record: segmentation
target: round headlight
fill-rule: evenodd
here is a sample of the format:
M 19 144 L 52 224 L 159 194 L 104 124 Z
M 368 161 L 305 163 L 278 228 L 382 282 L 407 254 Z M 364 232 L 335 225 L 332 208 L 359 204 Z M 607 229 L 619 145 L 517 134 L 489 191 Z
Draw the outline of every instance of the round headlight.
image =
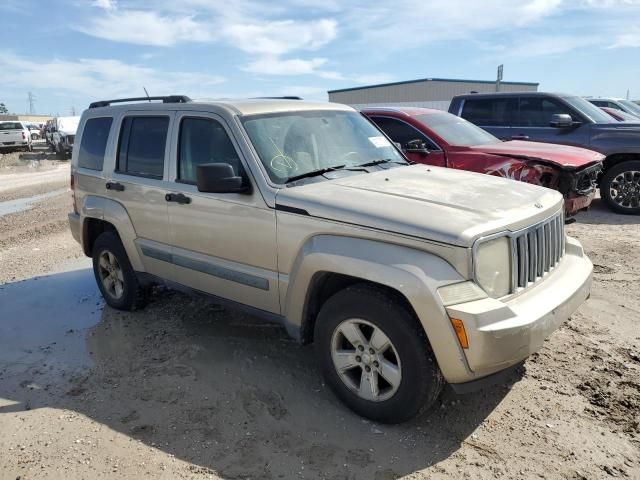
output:
M 480 243 L 476 249 L 475 270 L 476 280 L 489 296 L 496 298 L 504 296 L 510 293 L 511 287 L 511 243 L 508 237 L 504 236 Z

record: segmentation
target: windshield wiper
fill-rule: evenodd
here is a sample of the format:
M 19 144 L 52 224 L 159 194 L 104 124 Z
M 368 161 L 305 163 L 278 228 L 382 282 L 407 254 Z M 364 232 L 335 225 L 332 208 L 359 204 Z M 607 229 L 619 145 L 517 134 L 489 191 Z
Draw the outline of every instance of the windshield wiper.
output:
M 383 159 L 380 159 L 369 162 L 362 164 L 356 165 L 356 167 L 369 167 L 387 163 L 393 163 L 402 165 L 406 165 L 408 163 L 404 162 L 394 161 L 394 160 L 387 158 Z
M 297 175 L 292 176 L 286 179 L 284 183 L 288 183 L 296 181 L 305 178 L 307 178 L 324 175 L 323 174 L 337 170 L 343 169 L 347 165 L 340 165 L 336 166 L 328 167 L 307 172 Z

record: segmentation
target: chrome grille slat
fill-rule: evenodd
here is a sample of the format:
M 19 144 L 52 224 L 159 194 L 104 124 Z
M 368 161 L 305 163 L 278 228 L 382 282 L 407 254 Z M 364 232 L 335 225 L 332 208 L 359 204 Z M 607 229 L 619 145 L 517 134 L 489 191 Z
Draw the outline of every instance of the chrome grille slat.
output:
M 550 218 L 523 231 L 517 232 L 511 235 L 513 262 L 513 273 L 516 277 L 512 282 L 512 294 L 536 282 L 554 269 L 564 254 L 565 245 L 564 220 L 562 213 Z
M 538 258 L 537 245 L 537 238 L 536 231 L 534 230 L 527 234 L 527 240 L 529 247 L 530 254 L 529 275 L 529 282 L 534 283 L 537 277 L 537 262 Z
M 551 264 L 551 253 L 549 248 L 544 249 L 544 260 L 543 271 L 546 271 L 550 270 Z M 550 226 L 549 224 L 545 224 L 543 229 L 544 231 L 545 244 L 549 246 L 551 245 L 551 239 Z
M 537 258 L 538 260 L 536 267 L 537 277 L 542 277 L 545 271 L 544 266 L 544 258 L 546 250 L 544 240 L 544 224 L 542 227 L 536 230 L 536 235 L 537 239 L 536 239 L 538 250 Z
M 557 247 L 556 243 L 557 233 L 556 223 L 554 219 L 549 225 L 551 232 L 550 250 L 551 262 L 550 269 L 556 264 L 557 258 Z

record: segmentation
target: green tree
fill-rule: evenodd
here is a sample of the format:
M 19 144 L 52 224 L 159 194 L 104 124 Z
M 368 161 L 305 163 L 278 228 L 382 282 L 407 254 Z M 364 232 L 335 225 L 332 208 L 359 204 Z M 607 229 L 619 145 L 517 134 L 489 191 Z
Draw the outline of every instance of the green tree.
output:
M 0 102 L 0 114 L 6 114 L 8 113 L 8 109 L 6 108 L 5 104 Z

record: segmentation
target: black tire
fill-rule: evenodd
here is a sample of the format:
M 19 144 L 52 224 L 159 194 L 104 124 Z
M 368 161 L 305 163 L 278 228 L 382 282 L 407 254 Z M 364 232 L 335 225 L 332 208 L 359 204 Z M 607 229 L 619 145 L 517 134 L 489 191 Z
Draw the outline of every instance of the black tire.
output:
M 361 416 L 383 423 L 400 423 L 408 420 L 432 406 L 443 388 L 444 381 L 426 336 L 414 315 L 402 301 L 385 291 L 365 284 L 359 284 L 347 288 L 335 294 L 322 306 L 315 325 L 314 338 L 315 348 L 321 371 L 326 381 L 335 393 L 348 407 Z M 333 332 L 346 319 L 357 319 L 364 320 L 377 327 L 389 338 L 399 357 L 402 375 L 399 386 L 390 398 L 379 401 L 374 401 L 363 399 L 343 382 L 334 365 L 331 352 Z
M 600 182 L 600 194 L 607 207 L 617 213 L 624 214 L 631 214 L 636 215 L 640 214 L 640 206 L 624 206 L 624 203 L 619 203 L 612 197 L 611 192 L 612 183 L 622 173 L 631 171 L 640 172 L 640 160 L 633 160 L 631 161 L 624 161 L 612 167 L 605 173 Z M 640 196 L 640 179 L 635 181 L 635 195 Z
M 99 288 L 107 304 L 115 309 L 131 311 L 141 308 L 146 304 L 146 291 L 140 284 L 134 270 L 133 269 L 120 239 L 116 233 L 108 231 L 99 235 L 94 244 L 92 254 L 94 275 Z M 101 255 L 105 252 L 109 252 L 114 255 L 122 271 L 123 283 L 122 295 L 118 298 L 114 297 L 105 287 L 101 278 L 99 262 Z

